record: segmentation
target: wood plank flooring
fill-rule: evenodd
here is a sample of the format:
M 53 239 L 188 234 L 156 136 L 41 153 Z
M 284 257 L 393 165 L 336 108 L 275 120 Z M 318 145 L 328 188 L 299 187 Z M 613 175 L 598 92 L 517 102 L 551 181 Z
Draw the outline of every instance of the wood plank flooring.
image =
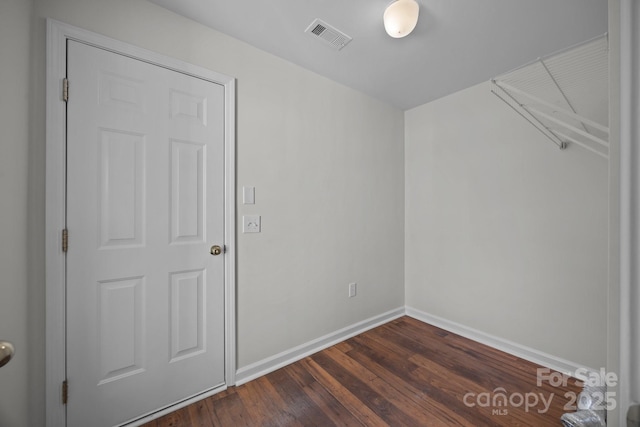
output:
M 559 417 L 566 411 L 564 406 L 571 403 L 571 396 L 580 393 L 581 385 L 576 379 L 566 377 L 566 386 L 552 387 L 547 380 L 537 385 L 537 365 L 405 316 L 371 330 L 241 386 L 234 387 L 146 424 L 144 427 L 287 426 L 560 426 Z

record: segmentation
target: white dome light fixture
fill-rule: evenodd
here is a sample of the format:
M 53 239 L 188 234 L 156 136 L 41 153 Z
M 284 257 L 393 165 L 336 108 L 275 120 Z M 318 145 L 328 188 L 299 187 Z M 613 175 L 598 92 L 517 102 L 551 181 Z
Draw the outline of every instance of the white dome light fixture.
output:
M 418 20 L 419 10 L 419 6 L 416 0 L 396 0 L 386 8 L 383 17 L 384 27 L 389 36 L 396 38 L 401 38 L 406 36 L 412 32 L 416 26 Z

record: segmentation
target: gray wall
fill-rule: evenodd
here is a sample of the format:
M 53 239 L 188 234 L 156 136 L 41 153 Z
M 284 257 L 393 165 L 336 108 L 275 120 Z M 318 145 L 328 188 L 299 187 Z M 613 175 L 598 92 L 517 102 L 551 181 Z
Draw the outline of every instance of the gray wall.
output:
M 2 57 L 0 68 L 0 165 L 0 339 L 12 341 L 17 349 L 16 357 L 0 370 L 0 426 L 26 426 L 29 384 L 32 373 L 38 374 L 38 365 L 31 356 L 34 351 L 42 353 L 43 347 L 32 346 L 34 340 L 30 339 L 29 328 L 33 329 L 33 319 L 43 319 L 43 309 L 30 318 L 29 298 L 35 272 L 29 271 L 28 241 L 29 237 L 29 150 L 30 120 L 29 101 L 30 91 L 29 80 L 32 1 L 22 0 L 3 0 L 0 4 L 0 53 Z M 42 340 L 44 324 L 40 324 L 37 329 Z
M 606 160 L 576 146 L 561 151 L 490 92 L 489 83 L 484 83 L 405 112 L 406 221 L 405 254 L 406 305 L 430 314 L 577 363 L 596 368 L 606 366 L 608 164 Z
M 0 77 L 2 142 L 0 160 L 0 339 L 11 339 L 18 347 L 18 357 L 0 370 L 0 384 L 11 384 L 11 390 L 0 389 L 0 426 L 38 426 L 44 424 L 44 190 L 44 135 L 45 17 L 50 17 L 236 77 L 238 81 L 238 149 L 237 184 L 256 186 L 256 206 L 238 205 L 238 214 L 262 214 L 263 233 L 238 236 L 238 367 L 243 367 L 349 325 L 406 304 L 406 305 L 554 355 L 597 368 L 605 364 L 607 253 L 607 162 L 576 147 L 560 152 L 490 94 L 486 85 L 477 86 L 404 113 L 240 42 L 182 18 L 142 0 L 3 0 L 0 4 Z M 359 282 L 359 297 L 347 299 L 347 283 Z M 588 311 L 595 319 L 585 326 L 578 320 Z

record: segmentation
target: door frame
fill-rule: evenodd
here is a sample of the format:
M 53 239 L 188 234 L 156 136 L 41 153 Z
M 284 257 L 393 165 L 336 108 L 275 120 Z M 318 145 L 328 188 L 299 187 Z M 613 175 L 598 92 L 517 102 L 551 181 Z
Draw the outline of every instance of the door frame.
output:
M 211 82 L 222 85 L 225 91 L 224 150 L 225 154 L 224 193 L 225 206 L 224 219 L 224 243 L 226 248 L 224 271 L 225 315 L 225 386 L 182 402 L 144 419 L 146 421 L 194 402 L 235 384 L 236 366 L 236 295 L 235 274 L 236 270 L 235 199 L 235 104 L 236 90 L 234 78 L 126 43 L 51 19 L 47 19 L 46 96 L 46 223 L 45 227 L 46 349 L 46 426 L 51 427 L 66 427 L 66 409 L 62 402 L 62 385 L 66 378 L 66 335 L 65 322 L 66 312 L 65 299 L 66 256 L 62 250 L 62 231 L 66 226 L 66 106 L 62 98 L 63 80 L 66 76 L 67 40 L 74 40 Z M 73 82 L 70 82 L 70 96 L 73 96 Z
M 640 134 L 640 124 L 636 118 L 640 105 L 637 96 L 639 91 L 636 74 L 640 68 L 640 58 L 637 26 L 640 22 L 640 6 L 632 0 L 620 0 L 619 5 L 619 14 L 615 19 L 619 20 L 619 68 L 617 77 L 619 81 L 619 129 L 620 133 L 618 157 L 609 164 L 613 167 L 614 178 L 619 180 L 619 194 L 612 195 L 616 218 L 610 221 L 617 233 L 612 239 L 614 253 L 618 255 L 611 267 L 616 270 L 613 277 L 619 280 L 619 288 L 615 287 L 618 283 L 611 283 L 609 310 L 617 312 L 617 319 L 610 319 L 614 324 L 609 330 L 613 336 L 609 339 L 610 359 L 608 363 L 618 370 L 617 406 L 614 410 L 621 425 L 626 418 L 629 410 L 640 403 L 640 389 L 637 382 L 640 378 L 640 321 L 634 310 L 640 300 L 640 264 L 636 258 L 640 248 L 640 238 L 638 232 L 640 224 L 640 189 L 637 172 L 640 162 L 640 154 L 637 145 Z

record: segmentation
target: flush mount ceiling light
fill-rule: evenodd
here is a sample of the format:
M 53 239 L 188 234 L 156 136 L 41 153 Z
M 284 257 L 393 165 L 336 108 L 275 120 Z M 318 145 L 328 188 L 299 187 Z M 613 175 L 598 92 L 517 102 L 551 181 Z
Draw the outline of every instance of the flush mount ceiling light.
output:
M 412 32 L 417 23 L 419 12 L 419 6 L 416 0 L 396 0 L 387 7 L 383 16 L 384 27 L 389 36 L 396 38 L 401 38 L 406 36 Z

